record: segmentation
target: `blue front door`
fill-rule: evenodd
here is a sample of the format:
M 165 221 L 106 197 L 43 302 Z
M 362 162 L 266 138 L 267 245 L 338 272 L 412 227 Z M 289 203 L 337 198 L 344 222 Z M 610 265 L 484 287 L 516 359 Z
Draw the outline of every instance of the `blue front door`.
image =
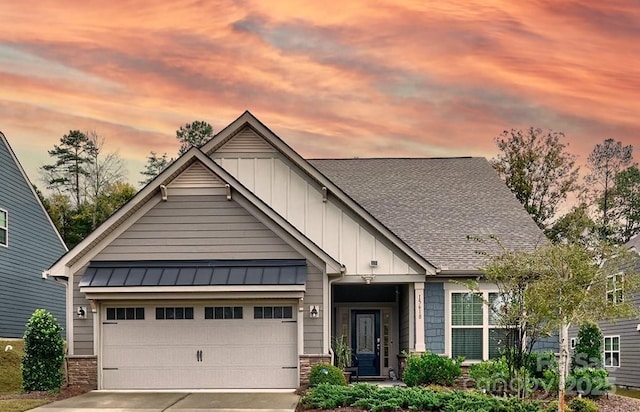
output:
M 358 360 L 359 376 L 380 376 L 380 310 L 354 310 L 351 315 L 352 335 L 352 346 L 353 350 Z

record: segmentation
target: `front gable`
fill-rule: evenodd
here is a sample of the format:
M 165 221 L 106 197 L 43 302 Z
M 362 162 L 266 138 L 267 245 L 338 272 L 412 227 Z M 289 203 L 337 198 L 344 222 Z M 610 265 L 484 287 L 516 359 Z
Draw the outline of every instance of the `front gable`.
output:
M 347 196 L 259 122 L 250 113 L 245 113 L 240 119 L 221 132 L 201 149 L 279 214 L 330 255 L 345 266 L 347 275 L 343 281 L 360 281 L 361 275 L 394 276 L 388 281 L 398 280 L 398 276 L 407 275 L 412 276 L 434 273 L 434 268 Z

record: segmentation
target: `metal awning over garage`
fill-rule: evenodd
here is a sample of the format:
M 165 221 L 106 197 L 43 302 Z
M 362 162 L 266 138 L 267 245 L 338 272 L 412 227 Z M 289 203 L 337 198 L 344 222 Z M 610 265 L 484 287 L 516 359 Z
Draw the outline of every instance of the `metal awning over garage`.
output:
M 142 287 L 165 286 L 210 286 L 233 285 L 304 285 L 307 277 L 307 269 L 306 260 L 209 260 L 187 261 L 93 261 L 86 270 L 80 283 L 79 287 Z

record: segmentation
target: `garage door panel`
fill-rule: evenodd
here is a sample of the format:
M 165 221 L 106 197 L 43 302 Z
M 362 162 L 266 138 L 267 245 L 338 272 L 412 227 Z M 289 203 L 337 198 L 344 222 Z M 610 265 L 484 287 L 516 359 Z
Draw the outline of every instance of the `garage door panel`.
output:
M 293 388 L 297 386 L 298 374 L 297 322 L 278 319 L 253 319 L 253 305 L 243 304 L 245 319 L 204 319 L 204 306 L 194 305 L 194 319 L 168 320 L 158 320 L 151 318 L 155 312 L 155 306 L 146 306 L 147 320 L 120 320 L 116 322 L 104 322 L 102 330 L 102 387 L 106 389 L 168 389 L 247 388 Z M 260 301 L 256 305 L 268 305 L 268 302 Z

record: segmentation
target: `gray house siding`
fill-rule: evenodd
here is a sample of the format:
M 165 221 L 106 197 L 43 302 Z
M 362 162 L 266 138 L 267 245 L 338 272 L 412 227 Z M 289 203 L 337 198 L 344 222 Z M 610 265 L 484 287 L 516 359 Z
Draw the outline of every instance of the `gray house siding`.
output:
M 225 196 L 212 195 L 208 196 L 170 196 L 168 201 L 160 203 L 142 217 L 96 256 L 93 260 L 141 260 L 236 259 L 300 259 L 301 255 L 235 201 L 228 201 Z
M 0 132 L 0 200 L 0 208 L 8 213 L 8 247 L 0 246 L 0 322 L 0 337 L 9 338 L 22 338 L 26 323 L 36 308 L 43 308 L 51 312 L 57 319 L 60 325 L 65 329 L 65 287 L 51 279 L 42 279 L 40 274 L 59 258 L 66 250 L 39 201 L 31 188 L 31 184 L 24 176 L 20 166 L 16 161 L 3 135 Z
M 319 354 L 323 353 L 323 323 L 327 316 L 326 311 L 318 318 L 310 318 L 308 311 L 304 311 L 304 323 L 303 327 L 304 339 L 304 344 L 303 353 L 308 354 Z M 306 286 L 306 290 L 304 299 L 305 307 L 312 305 L 322 305 L 323 301 L 323 272 L 308 264 L 308 276 Z
M 640 387 L 640 332 L 636 329 L 640 323 L 639 319 L 627 319 L 617 321 L 613 323 L 604 322 L 599 324 L 602 331 L 603 337 L 612 336 L 620 336 L 620 367 L 607 367 L 611 382 L 617 385 L 621 386 Z M 636 298 L 636 304 L 640 303 Z
M 427 350 L 434 353 L 443 354 L 445 350 L 445 344 L 444 340 L 445 332 L 445 308 L 444 283 L 426 283 L 424 297 L 426 302 L 424 303 L 425 335 L 425 344 Z
M 217 195 L 195 196 L 170 196 L 166 202 L 160 202 L 95 256 L 93 260 L 149 260 L 240 259 L 299 259 L 304 257 L 238 203 Z M 89 312 L 86 319 L 74 321 L 74 355 L 93 355 L 93 314 Z M 324 316 L 313 320 L 304 311 L 304 353 L 314 354 L 322 353 Z M 309 264 L 304 301 L 306 305 L 323 305 L 323 271 Z M 81 269 L 74 277 L 73 307 L 89 305 L 78 285 L 85 269 Z

